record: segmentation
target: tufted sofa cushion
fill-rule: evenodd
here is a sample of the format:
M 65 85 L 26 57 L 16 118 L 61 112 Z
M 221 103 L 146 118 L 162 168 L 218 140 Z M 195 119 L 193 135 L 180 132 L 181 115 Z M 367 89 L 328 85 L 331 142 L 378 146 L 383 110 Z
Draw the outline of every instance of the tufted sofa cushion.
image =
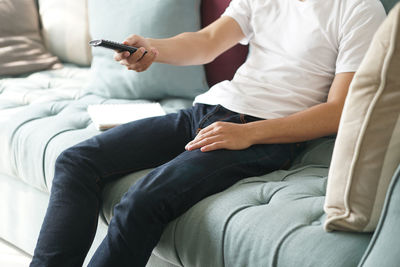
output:
M 65 149 L 90 137 L 99 133 L 92 124 L 86 110 L 89 104 L 135 102 L 121 99 L 106 99 L 102 97 L 91 95 L 79 98 L 80 93 L 87 81 L 90 69 L 70 65 L 61 70 L 40 72 L 19 78 L 0 79 L 0 122 L 2 126 L 0 130 L 0 169 L 2 173 L 19 179 L 43 191 L 49 191 L 54 171 L 53 167 L 57 156 Z M 172 112 L 191 105 L 191 101 L 178 99 L 166 99 L 160 103 L 167 112 Z
M 209 197 L 200 202 L 182 216 L 169 224 L 154 252 L 157 257 L 176 266 L 356 266 L 369 242 L 370 235 L 350 233 L 326 233 L 321 226 L 325 218 L 323 210 L 327 173 L 335 138 L 322 138 L 308 144 L 308 148 L 295 162 L 293 168 L 287 171 L 278 171 L 264 176 L 245 179 L 223 192 Z M 3 127 L 0 127 L 0 167 L 2 173 L 19 179 L 43 191 L 49 190 L 54 172 L 53 168 L 56 157 L 66 148 L 99 133 L 92 124 L 86 112 L 87 104 L 108 102 L 109 103 L 130 102 L 126 100 L 108 99 L 93 95 L 77 98 L 88 77 L 88 69 L 68 66 L 63 70 L 39 72 L 22 78 L 0 80 L 0 119 Z M 101 217 L 107 222 L 111 219 L 114 206 L 130 186 L 146 174 L 150 170 L 144 170 L 130 175 L 107 185 L 103 193 L 104 200 Z M 168 113 L 189 106 L 192 102 L 179 99 L 167 99 L 160 103 Z
M 323 138 L 309 143 L 305 152 L 297 159 L 293 169 L 278 171 L 259 177 L 254 177 L 243 180 L 225 191 L 207 198 L 200 202 L 179 218 L 169 224 L 154 252 L 156 256 L 176 266 L 202 267 L 207 266 L 253 266 L 356 266 L 368 245 L 371 235 L 339 232 L 326 233 L 322 226 L 325 219 L 323 208 L 328 169 L 335 138 Z M 114 206 L 129 187 L 150 170 L 146 170 L 126 176 L 120 180 L 107 185 L 104 191 L 103 214 L 107 222 L 112 218 Z

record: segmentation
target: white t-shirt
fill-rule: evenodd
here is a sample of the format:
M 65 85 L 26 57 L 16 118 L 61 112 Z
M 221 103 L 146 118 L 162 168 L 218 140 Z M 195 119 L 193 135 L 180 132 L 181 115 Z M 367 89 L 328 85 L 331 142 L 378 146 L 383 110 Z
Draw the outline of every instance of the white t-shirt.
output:
M 247 60 L 237 71 L 232 81 L 224 81 L 215 85 L 207 92 L 196 97 L 195 102 L 214 105 L 219 104 L 232 111 L 267 119 L 272 119 L 287 116 L 326 101 L 330 86 L 336 73 L 345 72 L 355 72 L 368 48 L 373 35 L 386 16 L 383 6 L 379 0 L 307 0 L 303 2 L 298 0 L 233 0 L 222 16 L 229 16 L 237 21 L 246 37 L 241 43 L 250 43 L 250 50 Z

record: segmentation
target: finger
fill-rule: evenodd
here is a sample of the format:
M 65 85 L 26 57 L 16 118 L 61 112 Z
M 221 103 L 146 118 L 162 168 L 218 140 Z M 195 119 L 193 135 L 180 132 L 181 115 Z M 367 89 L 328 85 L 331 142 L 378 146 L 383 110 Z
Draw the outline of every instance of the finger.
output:
M 124 42 L 121 42 L 126 45 L 133 46 L 134 46 L 139 42 L 140 38 L 138 35 L 133 35 L 129 36 Z
M 224 130 L 228 124 L 226 122 L 222 122 L 218 121 L 210 125 L 200 131 L 199 131 L 198 135 L 202 136 L 206 136 L 210 134 L 215 135 L 215 134 L 219 134 L 223 132 L 223 128 Z
M 214 123 L 210 125 L 203 129 L 198 132 L 195 138 L 199 138 L 215 134 L 216 126 L 217 128 L 216 123 Z
M 208 152 L 217 150 L 222 149 L 226 149 L 225 144 L 224 142 L 216 142 L 211 144 L 201 147 L 203 148 L 199 149 L 203 152 Z
M 140 59 L 138 63 L 139 63 L 139 68 L 140 66 L 141 70 L 145 70 L 149 68 L 153 63 L 157 56 L 157 51 L 155 49 L 151 49 L 149 52 L 144 55 L 142 59 Z
M 123 65 L 127 67 L 130 67 L 132 65 L 126 60 L 128 59 L 121 59 L 123 60 L 119 61 L 121 65 Z
M 198 135 L 197 136 L 185 146 L 190 147 L 191 147 L 200 142 L 207 137 Z
M 206 146 L 212 143 L 217 142 L 221 139 L 220 138 L 219 136 L 214 136 L 212 137 L 206 138 L 199 140 L 194 140 L 188 144 L 185 148 L 189 151 L 201 148 L 201 147 Z
M 114 60 L 119 61 L 123 60 L 124 59 L 125 59 L 130 56 L 130 53 L 126 51 L 124 52 L 115 52 L 114 55 Z
M 140 60 L 141 60 L 146 51 L 144 47 L 139 48 L 135 53 L 134 53 L 130 55 L 127 59 L 127 60 L 130 64 L 134 64 L 138 62 Z
M 214 130 L 215 126 L 216 125 L 212 124 L 203 129 L 199 131 L 197 135 L 201 135 L 200 136 L 210 132 L 210 131 Z
M 210 131 L 203 133 L 205 132 L 200 133 L 197 135 L 195 137 L 192 141 L 193 142 L 200 142 L 202 140 L 211 138 L 217 136 L 219 136 L 219 134 L 215 134 L 217 133 L 212 129 L 208 130 Z

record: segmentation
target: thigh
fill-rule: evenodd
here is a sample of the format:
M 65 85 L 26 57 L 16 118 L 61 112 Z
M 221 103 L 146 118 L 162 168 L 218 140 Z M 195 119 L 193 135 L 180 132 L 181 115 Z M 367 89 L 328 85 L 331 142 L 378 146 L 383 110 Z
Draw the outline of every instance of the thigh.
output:
M 119 177 L 125 174 L 144 169 L 158 166 L 170 160 L 183 152 L 186 144 L 191 138 L 191 110 L 182 110 L 180 112 L 163 116 L 144 119 L 119 126 L 91 138 L 71 148 L 64 152 L 76 161 L 84 162 L 86 166 L 91 166 L 95 171 L 96 175 L 102 182 L 107 181 L 108 178 Z
M 131 187 L 126 197 L 125 201 L 129 201 L 129 195 L 134 195 L 135 191 L 145 192 L 152 201 L 157 206 L 172 211 L 168 220 L 172 220 L 184 212 L 199 201 L 208 196 L 222 191 L 241 179 L 249 177 L 261 175 L 275 170 L 281 168 L 293 155 L 294 144 L 281 144 L 279 145 L 261 145 L 250 147 L 249 149 L 237 151 L 227 150 L 218 150 L 210 152 L 201 152 L 200 150 L 190 151 L 185 151 L 169 162 L 155 169 L 136 184 Z

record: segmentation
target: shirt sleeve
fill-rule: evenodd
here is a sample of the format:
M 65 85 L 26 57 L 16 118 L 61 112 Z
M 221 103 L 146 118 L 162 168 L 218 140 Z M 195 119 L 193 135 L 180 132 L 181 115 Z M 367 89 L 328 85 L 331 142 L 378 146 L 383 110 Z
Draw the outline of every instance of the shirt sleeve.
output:
M 355 72 L 358 68 L 370 44 L 374 34 L 387 15 L 380 1 L 372 0 L 367 0 L 365 1 L 357 1 L 356 5 L 348 9 L 344 15 L 341 24 L 339 36 L 339 43 L 338 54 L 336 62 L 336 73 L 347 72 Z
M 249 1 L 250 0 L 232 0 L 230 4 L 223 14 L 221 15 L 224 16 L 228 16 L 233 18 L 238 23 L 241 28 L 241 29 L 245 36 L 245 38 L 240 41 L 241 44 L 246 45 L 248 44 L 253 35 L 253 31 L 251 25 L 251 7 Z

